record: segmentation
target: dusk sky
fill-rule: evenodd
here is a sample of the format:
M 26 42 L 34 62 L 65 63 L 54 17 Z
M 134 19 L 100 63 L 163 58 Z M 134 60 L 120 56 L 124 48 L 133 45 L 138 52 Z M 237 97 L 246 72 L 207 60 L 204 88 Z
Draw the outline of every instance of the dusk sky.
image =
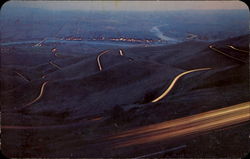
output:
M 8 1 L 4 6 L 5 9 L 15 7 L 24 7 L 39 8 L 57 10 L 104 10 L 109 11 L 107 10 L 120 11 L 153 11 L 176 10 L 198 10 L 196 9 L 202 10 L 231 9 L 249 9 L 245 3 L 238 1 L 197 1 L 199 2 L 191 1 L 121 1 L 115 0 L 117 1 L 60 1 L 46 1 L 42 2 L 42 1 L 37 2 L 33 1 Z

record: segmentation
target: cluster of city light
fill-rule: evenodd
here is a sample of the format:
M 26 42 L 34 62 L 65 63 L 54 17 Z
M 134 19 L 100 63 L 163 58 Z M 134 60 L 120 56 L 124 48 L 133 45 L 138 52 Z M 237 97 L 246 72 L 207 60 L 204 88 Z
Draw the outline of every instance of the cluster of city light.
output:
M 127 38 L 122 37 L 116 38 L 111 38 L 100 37 L 96 38 L 92 38 L 87 40 L 94 40 L 92 41 L 101 40 L 105 40 L 116 41 L 131 42 L 144 42 L 148 43 L 153 42 L 160 42 L 161 40 L 143 39 Z M 83 38 L 77 37 L 67 37 L 65 38 L 61 38 L 61 40 L 66 40 L 70 41 L 79 40 L 84 40 Z
M 114 41 L 118 41 L 133 42 L 145 42 L 150 43 L 148 42 L 162 41 L 160 40 L 145 39 L 141 39 L 127 38 L 119 37 L 121 38 L 112 38 L 108 40 Z
M 66 40 L 73 41 L 84 40 L 82 38 L 78 37 L 69 37 L 65 38 L 62 38 L 62 40 Z
M 105 40 L 105 37 L 101 37 L 99 38 L 94 38 L 91 40 Z

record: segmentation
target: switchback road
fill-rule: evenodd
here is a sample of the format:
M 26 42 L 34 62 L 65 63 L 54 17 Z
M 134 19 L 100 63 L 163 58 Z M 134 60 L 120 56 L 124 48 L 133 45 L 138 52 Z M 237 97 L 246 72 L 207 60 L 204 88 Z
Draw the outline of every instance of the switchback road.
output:
M 227 45 L 228 47 L 234 50 L 244 53 L 248 53 L 249 55 L 249 51 L 245 50 L 239 49 L 231 45 Z
M 21 108 L 23 109 L 25 107 L 29 106 L 36 102 L 42 97 L 44 93 L 44 89 L 48 82 L 49 81 L 47 81 L 43 83 L 41 87 L 39 95 L 33 100 L 28 103 L 24 105 L 25 106 Z
M 124 54 L 122 50 L 120 48 L 119 53 L 121 56 L 124 56 Z
M 28 82 L 31 80 L 29 79 L 20 73 L 16 71 L 14 71 L 15 73 L 23 79 Z
M 166 96 L 171 90 L 179 79 L 183 76 L 190 73 L 194 72 L 208 70 L 212 68 L 198 68 L 200 69 L 195 69 L 184 72 L 175 77 L 167 89 L 158 97 L 153 100 L 152 99 L 152 103 L 156 102 L 160 100 Z
M 225 56 L 235 60 L 243 63 L 247 63 L 247 62 L 243 60 L 232 56 L 218 49 L 211 45 L 210 44 L 209 48 L 218 53 L 225 55 Z
M 60 66 L 51 61 L 48 63 L 60 70 L 62 68 Z
M 100 57 L 105 54 L 109 52 L 109 50 L 104 50 L 106 51 L 102 51 L 97 57 L 97 62 L 99 70 L 102 71 L 102 69 L 103 69 L 100 61 Z

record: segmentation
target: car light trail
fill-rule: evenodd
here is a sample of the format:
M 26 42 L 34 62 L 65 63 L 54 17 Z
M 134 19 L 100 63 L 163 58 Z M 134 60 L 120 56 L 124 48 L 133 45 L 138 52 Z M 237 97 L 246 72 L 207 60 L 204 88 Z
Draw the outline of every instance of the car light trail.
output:
M 40 47 L 41 46 L 43 42 L 47 40 L 47 38 L 44 38 L 43 40 L 33 46 L 34 47 Z
M 192 115 L 196 117 L 194 118 L 191 116 L 186 117 L 173 120 L 156 124 L 142 127 L 135 130 L 130 130 L 115 136 L 111 138 L 117 138 L 124 137 L 132 135 L 140 134 L 141 133 L 145 133 L 158 130 L 163 129 L 169 128 L 175 126 L 180 126 L 192 123 L 193 122 L 197 122 L 203 120 L 208 120 L 209 118 L 213 118 L 217 116 L 221 116 L 232 113 L 236 111 L 242 111 L 242 110 L 246 111 L 250 111 L 250 102 L 245 102 L 247 103 L 243 103 L 215 110 L 211 110 L 211 111 L 198 114 L 194 115 Z
M 109 50 L 108 50 L 101 52 L 97 57 L 97 63 L 100 71 L 102 71 L 102 69 L 103 69 L 100 61 L 100 57 L 104 54 L 109 52 Z
M 31 105 L 36 102 L 42 97 L 44 93 L 44 89 L 48 82 L 49 81 L 47 81 L 43 83 L 41 87 L 39 95 L 33 100 L 28 103 L 24 105 L 25 106 L 20 109 L 22 109 L 26 107 Z
M 15 73 L 26 81 L 29 82 L 30 80 L 20 73 L 16 71 L 14 71 Z
M 239 49 L 231 45 L 227 45 L 228 47 L 233 49 L 237 51 L 239 51 L 245 53 L 249 53 L 249 51 L 245 50 Z
M 142 127 L 127 131 L 114 136 L 108 137 L 108 141 L 112 140 L 111 141 L 115 147 L 119 148 L 120 147 L 126 147 L 128 146 L 142 144 L 169 139 L 180 136 L 184 136 L 197 133 L 225 127 L 241 123 L 250 120 L 250 102 L 246 102 L 227 107 L 214 110 L 198 114 L 185 117 L 164 122 L 147 126 Z
M 240 59 L 239 59 L 227 54 L 227 53 L 221 51 L 215 48 L 211 45 L 210 44 L 209 48 L 216 52 L 217 52 L 226 56 L 235 60 L 236 60 L 240 62 L 246 63 L 248 63 L 244 61 Z
M 184 72 L 175 77 L 171 84 L 169 86 L 160 96 L 155 99 L 151 101 L 153 103 L 158 101 L 165 97 L 171 90 L 174 86 L 175 84 L 179 79 L 180 78 L 185 75 L 193 72 L 202 71 L 212 69 L 210 68 L 202 68 L 198 69 L 195 69 Z
M 53 66 L 60 70 L 62 68 L 60 66 L 56 64 L 51 61 L 49 63 Z
M 119 52 L 122 57 L 124 54 L 122 50 L 120 48 Z
M 136 157 L 135 159 L 143 158 L 152 156 L 165 153 L 174 151 L 185 148 L 188 146 L 186 145 L 183 145 L 176 147 L 161 151 L 149 154 L 141 156 Z
M 51 51 L 51 53 L 55 55 L 56 57 L 60 57 L 57 53 L 57 48 L 52 48 Z

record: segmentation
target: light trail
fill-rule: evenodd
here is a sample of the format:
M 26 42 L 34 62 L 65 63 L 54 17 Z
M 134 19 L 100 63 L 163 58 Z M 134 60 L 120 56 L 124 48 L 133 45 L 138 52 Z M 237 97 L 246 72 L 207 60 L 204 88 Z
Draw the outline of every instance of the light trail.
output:
M 122 50 L 120 48 L 119 52 L 120 56 L 124 56 L 124 54 Z
M 40 94 L 33 100 L 26 104 L 20 109 L 22 109 L 26 107 L 31 105 L 36 102 L 42 97 L 44 93 L 44 89 L 48 82 L 49 81 L 47 81 L 43 83 L 40 90 Z
M 98 66 L 100 72 L 101 70 L 102 72 L 103 68 L 100 61 L 101 56 L 109 52 L 111 50 L 106 50 L 104 51 L 103 51 L 98 55 L 96 61 L 97 59 L 97 62 Z M 120 56 L 124 56 L 124 53 L 120 48 L 119 52 Z
M 57 48 L 52 48 L 51 51 L 51 53 L 55 55 L 56 57 L 60 57 L 60 56 L 57 52 Z
M 56 53 L 57 49 L 56 48 L 52 48 L 51 51 L 51 53 Z
M 171 90 L 174 86 L 175 84 L 179 79 L 180 78 L 185 75 L 193 72 L 202 71 L 212 69 L 210 68 L 202 68 L 198 69 L 195 69 L 184 72 L 175 77 L 171 84 L 169 86 L 160 96 L 155 99 L 151 101 L 153 103 L 158 101 L 165 97 Z
M 142 144 L 151 142 L 160 141 L 164 139 L 167 139 L 179 136 L 183 136 L 190 135 L 196 133 L 210 130 L 215 129 L 221 127 L 227 126 L 242 122 L 249 120 L 249 114 L 245 115 L 240 115 L 240 116 L 227 119 L 221 120 L 215 122 L 203 124 L 198 126 L 187 128 L 182 129 L 177 131 L 163 133 L 151 136 L 148 135 L 148 136 L 136 139 L 120 144 L 117 145 L 117 147 L 126 147 L 128 146 Z
M 51 61 L 49 63 L 53 66 L 60 70 L 62 68 L 60 66 L 56 64 Z
M 29 82 L 30 80 L 20 73 L 16 71 L 14 71 L 15 73 L 26 81 Z
M 34 47 L 40 47 L 43 42 L 47 40 L 47 38 L 44 38 L 43 40 L 33 46 Z
M 211 45 L 210 44 L 209 48 L 216 52 L 217 52 L 226 56 L 240 62 L 246 63 L 248 63 L 244 61 L 240 59 L 239 59 L 227 54 L 227 53 L 221 51 L 215 48 Z
M 214 117 L 229 114 L 227 113 L 232 113 L 236 111 L 240 111 L 242 110 L 246 111 L 250 111 L 250 107 L 249 102 L 245 102 L 247 103 L 243 103 L 235 105 L 229 107 L 221 108 L 216 110 L 212 110 L 208 112 L 203 112 L 205 113 L 198 114 L 191 116 L 189 116 L 182 118 L 177 119 L 156 124 L 142 127 L 135 130 L 130 130 L 115 136 L 111 138 L 119 138 L 128 136 L 132 135 L 136 135 L 142 133 L 147 133 L 153 131 L 169 128 L 175 126 L 180 126 L 189 124 L 194 122 L 207 120 Z M 193 116 L 194 116 L 196 117 L 194 118 Z
M 228 47 L 240 52 L 247 53 L 249 54 L 249 51 L 245 50 L 239 49 L 231 45 L 227 45 Z
M 100 61 L 100 57 L 105 54 L 109 52 L 109 50 L 106 50 L 102 52 L 97 56 L 97 63 L 100 71 L 102 71 L 102 69 L 103 69 Z
M 152 156 L 165 153 L 174 151 L 185 148 L 188 146 L 186 145 L 183 145 L 176 147 L 161 151 L 149 154 L 141 156 L 136 157 L 135 159 L 143 158 Z
M 169 139 L 176 137 L 185 136 L 192 134 L 194 134 L 220 128 L 237 124 L 250 120 L 250 102 L 246 102 L 223 108 L 206 112 L 190 116 L 172 120 L 139 128 L 124 132 L 114 136 L 107 138 L 112 142 L 115 147 L 126 147 L 128 146 L 142 144 Z
M 26 81 L 29 82 L 31 80 L 27 77 L 26 77 L 22 74 L 16 71 L 14 71 L 10 70 L 10 71 L 15 73 L 20 77 Z M 5 70 L 0 68 L 0 70 L 4 70 L 3 71 Z

